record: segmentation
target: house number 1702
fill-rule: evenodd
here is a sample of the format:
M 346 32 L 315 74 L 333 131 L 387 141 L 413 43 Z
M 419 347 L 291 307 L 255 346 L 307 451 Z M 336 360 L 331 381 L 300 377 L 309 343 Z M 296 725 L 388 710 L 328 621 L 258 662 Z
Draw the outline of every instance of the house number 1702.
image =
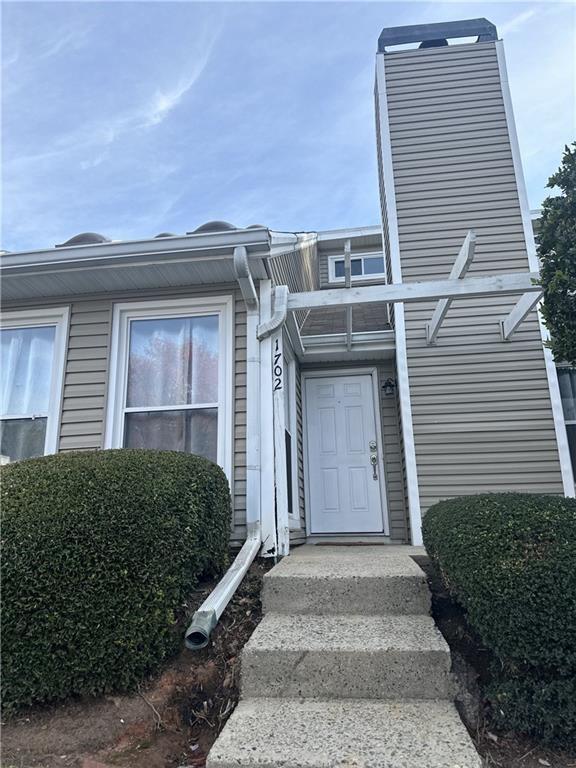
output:
M 277 391 L 282 389 L 283 376 L 282 355 L 282 351 L 278 337 L 275 341 L 273 360 L 273 379 L 274 383 L 273 387 L 273 391 Z

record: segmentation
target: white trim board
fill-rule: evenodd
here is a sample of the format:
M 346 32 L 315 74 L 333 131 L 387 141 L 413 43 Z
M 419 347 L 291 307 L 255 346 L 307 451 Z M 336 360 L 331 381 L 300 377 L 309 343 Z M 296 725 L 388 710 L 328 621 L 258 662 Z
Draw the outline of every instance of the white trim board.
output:
M 129 324 L 131 320 L 218 314 L 219 320 L 218 399 L 218 434 L 217 461 L 227 475 L 231 488 L 233 487 L 233 470 L 232 465 L 234 405 L 233 396 L 233 375 L 234 317 L 232 296 L 215 296 L 116 303 L 113 308 L 112 333 L 104 448 L 117 448 L 122 446 L 127 377 Z M 155 410 L 152 408 L 141 408 L 137 410 Z
M 0 316 L 1 329 L 14 328 L 26 328 L 46 326 L 54 326 L 55 330 L 49 400 L 44 448 L 44 455 L 56 453 L 58 451 L 61 422 L 62 405 L 67 347 L 68 343 L 70 312 L 70 306 L 63 306 L 41 309 L 34 309 L 4 312 Z
M 310 488 L 309 481 L 309 460 L 307 430 L 307 413 L 306 380 L 310 378 L 326 378 L 338 376 L 357 375 L 371 375 L 375 418 L 376 436 L 379 460 L 378 462 L 380 494 L 383 525 L 383 532 L 373 534 L 390 537 L 390 524 L 385 473 L 384 450 L 381 407 L 378 386 L 378 369 L 373 366 L 361 366 L 359 367 L 333 368 L 325 368 L 301 372 L 302 409 L 302 429 L 304 474 L 305 504 L 306 533 L 307 537 L 319 535 L 323 536 L 329 534 L 311 534 Z M 353 534 L 338 534 L 331 535 L 355 535 Z
M 499 39 L 495 44 L 506 118 L 510 140 L 511 150 L 522 218 L 523 231 L 526 245 L 529 268 L 532 272 L 539 272 L 539 267 L 532 223 L 532 217 L 528 202 L 527 194 L 509 84 L 503 42 Z M 543 346 L 543 352 L 549 389 L 564 492 L 566 496 L 575 497 L 575 482 L 571 462 L 566 427 L 563 412 L 556 369 L 551 350 L 545 345 L 550 339 L 548 330 L 544 324 L 539 311 L 538 318 Z
M 422 523 L 410 393 L 407 358 L 404 305 L 400 303 L 394 306 L 394 321 L 396 336 L 396 354 L 397 380 L 400 410 L 400 420 L 403 442 L 411 541 L 413 545 L 422 545 Z M 379 109 L 375 119 L 379 120 L 382 168 L 386 198 L 386 209 L 392 278 L 392 283 L 402 283 L 402 278 L 399 240 L 389 121 L 385 83 L 385 61 L 384 54 L 377 54 L 376 59 L 376 85 Z M 382 222 L 382 241 L 384 246 L 384 222 Z
M 273 396 L 272 338 L 270 336 L 260 340 L 260 466 L 261 537 L 262 541 L 261 556 L 276 556 L 278 543 L 275 508 L 274 465 Z M 262 324 L 270 320 L 272 313 L 272 285 L 271 280 L 259 280 L 260 312 L 259 322 Z

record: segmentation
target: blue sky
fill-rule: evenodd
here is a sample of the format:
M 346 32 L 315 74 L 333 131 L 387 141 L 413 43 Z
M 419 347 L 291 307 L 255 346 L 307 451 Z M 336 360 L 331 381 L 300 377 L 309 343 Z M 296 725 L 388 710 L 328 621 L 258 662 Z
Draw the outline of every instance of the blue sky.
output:
M 146 238 L 165 230 L 180 234 L 216 217 L 244 226 L 259 223 L 281 231 L 312 230 L 378 223 L 379 211 L 372 93 L 375 50 L 380 29 L 387 26 L 485 16 L 496 24 L 505 42 L 510 82 L 531 206 L 540 205 L 548 176 L 558 165 L 564 144 L 575 139 L 575 5 L 568 2 L 429 3 L 425 2 L 210 2 L 3 2 L 3 223 L 3 247 L 11 251 L 48 247 L 83 231 L 97 231 L 115 239 Z

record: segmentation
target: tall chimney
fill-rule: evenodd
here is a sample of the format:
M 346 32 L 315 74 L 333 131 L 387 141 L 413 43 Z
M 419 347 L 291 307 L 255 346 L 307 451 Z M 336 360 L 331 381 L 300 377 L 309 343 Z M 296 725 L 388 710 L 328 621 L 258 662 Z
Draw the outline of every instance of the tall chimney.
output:
M 509 93 L 502 41 L 498 41 L 496 27 L 484 18 L 465 21 L 384 29 L 379 39 L 376 70 L 376 116 L 384 246 L 389 281 L 394 283 L 447 278 L 468 230 L 476 231 L 476 250 L 468 275 L 492 275 L 506 272 L 537 271 L 537 260 Z M 427 343 L 425 328 L 436 302 L 395 305 L 394 318 L 397 334 L 397 369 L 406 464 L 406 489 L 413 531 L 421 513 L 441 498 L 491 491 L 569 492 L 571 479 L 561 467 L 559 448 L 563 426 L 560 404 L 553 398 L 556 376 L 550 352 L 544 349 L 538 317 L 534 309 L 508 342 L 501 341 L 499 323 L 520 297 L 496 297 L 454 300 L 433 346 Z M 418 48 L 398 50 L 394 46 L 419 42 Z

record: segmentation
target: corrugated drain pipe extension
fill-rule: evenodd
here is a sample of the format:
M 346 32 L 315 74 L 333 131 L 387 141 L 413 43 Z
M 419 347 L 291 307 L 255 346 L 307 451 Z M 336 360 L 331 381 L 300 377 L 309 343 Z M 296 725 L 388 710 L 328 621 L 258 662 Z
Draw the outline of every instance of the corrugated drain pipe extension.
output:
M 259 308 L 258 297 L 250 270 L 246 248 L 241 246 L 234 249 L 234 266 L 237 280 L 247 307 L 247 360 L 246 375 L 247 390 L 252 396 L 247 400 L 246 429 L 246 462 L 247 538 L 231 566 L 215 588 L 195 613 L 185 635 L 185 646 L 192 650 L 200 650 L 208 645 L 211 633 L 261 547 L 260 500 L 260 421 L 259 413 L 260 397 L 260 344 L 258 338 Z

